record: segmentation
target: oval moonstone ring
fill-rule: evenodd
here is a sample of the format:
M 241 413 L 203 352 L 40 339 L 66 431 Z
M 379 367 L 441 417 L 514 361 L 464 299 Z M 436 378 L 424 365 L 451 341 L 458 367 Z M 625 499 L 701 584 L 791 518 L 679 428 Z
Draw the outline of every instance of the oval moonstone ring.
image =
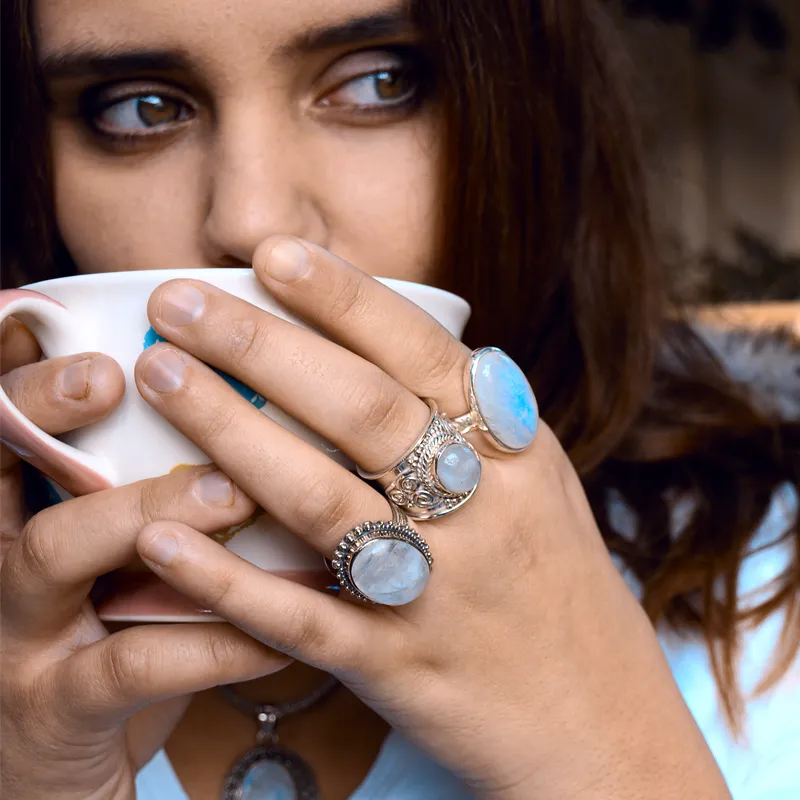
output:
M 393 606 L 405 605 L 420 596 L 427 585 L 433 565 L 433 558 L 426 542 L 408 523 L 407 516 L 392 503 L 393 521 L 364 522 L 347 533 L 336 549 L 329 568 L 337 578 L 340 585 L 361 601 Z
M 504 351 L 494 347 L 487 347 L 474 350 L 465 375 L 466 390 L 470 408 L 469 412 L 450 421 L 462 435 L 476 429 L 488 433 L 496 446 L 506 452 L 522 452 L 533 442 L 539 422 L 538 406 L 530 384 L 522 370 Z

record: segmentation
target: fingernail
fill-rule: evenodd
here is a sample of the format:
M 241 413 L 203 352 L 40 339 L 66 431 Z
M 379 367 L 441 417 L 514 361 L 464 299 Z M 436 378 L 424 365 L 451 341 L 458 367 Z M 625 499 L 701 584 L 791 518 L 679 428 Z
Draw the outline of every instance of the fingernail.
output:
M 154 390 L 161 393 L 172 393 L 182 386 L 186 365 L 182 358 L 172 349 L 163 349 L 148 358 L 143 369 L 142 376 L 144 382 Z
M 155 532 L 142 546 L 140 551 L 143 557 L 154 563 L 162 566 L 166 566 L 173 561 L 179 550 L 179 546 L 178 542 L 174 536 L 168 533 Z
M 90 359 L 84 359 L 68 366 L 61 371 L 60 376 L 60 390 L 63 395 L 74 400 L 85 400 L 88 396 L 90 392 L 91 378 L 91 365 L 92 363 Z
M 288 283 L 296 280 L 303 276 L 308 270 L 310 261 L 307 249 L 294 239 L 283 239 L 276 244 L 269 253 L 265 262 L 265 270 L 273 278 L 281 282 Z
M 198 288 L 190 284 L 175 284 L 166 289 L 162 295 L 159 306 L 159 317 L 169 325 L 179 327 L 188 325 L 201 317 L 203 313 L 205 304 L 205 294 Z
M 232 506 L 235 498 L 235 493 L 233 485 L 229 478 L 219 471 L 213 471 L 202 476 L 195 484 L 194 490 L 198 497 L 206 504 L 216 506 Z

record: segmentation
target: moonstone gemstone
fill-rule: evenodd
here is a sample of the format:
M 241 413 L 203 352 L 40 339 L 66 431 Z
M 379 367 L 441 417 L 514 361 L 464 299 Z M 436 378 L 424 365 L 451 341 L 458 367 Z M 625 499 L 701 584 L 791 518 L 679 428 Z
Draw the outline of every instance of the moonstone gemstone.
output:
M 294 783 L 287 769 L 280 764 L 273 762 L 263 761 L 254 765 L 247 773 L 242 785 L 242 800 L 297 800 L 297 795 Z
M 404 541 L 393 539 L 377 539 L 370 542 L 354 556 L 350 569 L 352 579 L 358 589 L 372 601 L 386 605 L 397 606 L 406 604 L 417 598 L 424 590 L 430 575 L 430 568 L 423 554 L 414 546 Z
M 473 386 L 479 411 L 491 433 L 506 448 L 517 451 L 524 449 L 533 441 L 538 425 L 538 409 L 532 389 L 523 372 L 507 354 L 490 350 L 478 356 L 474 376 Z
M 448 444 L 441 452 L 436 461 L 436 474 L 443 487 L 452 493 L 459 494 L 471 491 L 478 483 L 481 473 L 481 464 L 475 452 L 465 444 L 460 442 Z

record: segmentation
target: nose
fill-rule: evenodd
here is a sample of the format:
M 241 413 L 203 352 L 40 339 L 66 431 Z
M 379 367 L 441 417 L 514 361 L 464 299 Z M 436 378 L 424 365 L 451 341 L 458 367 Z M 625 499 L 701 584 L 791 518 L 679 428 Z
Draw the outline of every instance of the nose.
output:
M 219 124 L 209 162 L 209 201 L 203 227 L 204 248 L 211 263 L 217 266 L 250 265 L 256 246 L 272 234 L 294 235 L 325 246 L 327 237 L 323 218 L 316 201 L 310 159 L 304 156 L 303 140 L 291 129 L 291 123 L 279 123 L 274 114 L 256 112 L 251 108 L 248 113 Z

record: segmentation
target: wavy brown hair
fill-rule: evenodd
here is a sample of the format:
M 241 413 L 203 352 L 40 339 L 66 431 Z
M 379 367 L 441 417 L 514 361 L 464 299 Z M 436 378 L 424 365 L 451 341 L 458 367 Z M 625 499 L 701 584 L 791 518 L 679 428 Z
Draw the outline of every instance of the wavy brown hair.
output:
M 543 417 L 555 431 L 580 474 L 609 548 L 621 556 L 643 584 L 643 603 L 652 620 L 705 634 L 726 712 L 735 725 L 743 701 L 735 682 L 735 661 L 740 628 L 783 608 L 787 625 L 772 670 L 761 685 L 766 688 L 784 672 L 800 645 L 797 622 L 800 573 L 796 557 L 762 604 L 745 612 L 737 606 L 737 579 L 749 543 L 780 483 L 800 484 L 800 426 L 769 418 L 756 410 L 667 301 L 661 266 L 653 244 L 636 126 L 626 94 L 626 60 L 598 0 L 418 0 L 409 8 L 427 41 L 446 143 L 442 166 L 441 284 L 468 299 L 475 310 L 464 341 L 502 347 L 525 369 L 537 393 Z M 3 93 L 3 279 L 14 284 L 71 273 L 75 269 L 57 234 L 50 195 L 45 96 L 37 77 L 30 0 L 3 2 Z M 627 538 L 613 529 L 607 511 L 610 490 L 619 492 L 637 517 L 636 536 Z M 680 535 L 671 537 L 669 499 L 676 491 L 694 499 L 697 509 Z M 781 540 L 793 537 L 796 550 L 800 534 L 796 524 Z

